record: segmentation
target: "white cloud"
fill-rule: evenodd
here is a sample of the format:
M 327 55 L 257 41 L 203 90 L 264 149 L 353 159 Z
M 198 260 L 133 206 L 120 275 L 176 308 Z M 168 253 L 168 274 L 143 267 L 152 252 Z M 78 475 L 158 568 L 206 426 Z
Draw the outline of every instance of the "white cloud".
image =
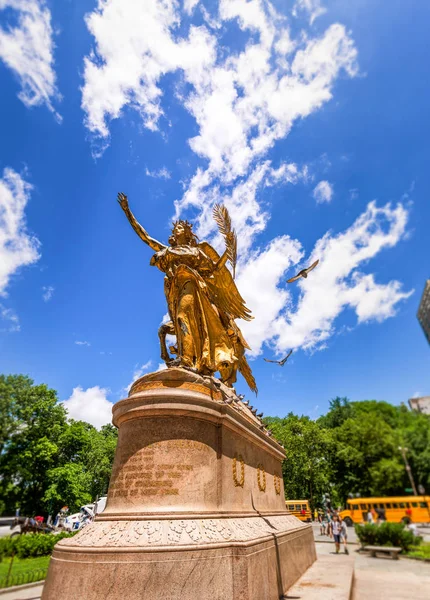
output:
M 35 263 L 40 257 L 38 251 L 40 244 L 36 238 L 28 233 L 26 228 L 25 209 L 30 197 L 32 186 L 23 179 L 20 175 L 10 168 L 6 168 L 3 173 L 3 177 L 0 181 L 0 296 L 4 296 L 11 277 L 18 271 L 20 267 Z
M 184 0 L 183 5 L 184 5 L 184 9 L 186 13 L 191 14 L 193 11 L 195 7 L 199 2 L 199 0 Z
M 75 343 L 76 345 L 81 346 L 85 346 L 90 347 L 91 345 L 91 343 L 87 341 L 82 341 L 76 340 Z
M 310 21 L 311 26 L 316 18 L 320 16 L 326 12 L 326 9 L 322 5 L 321 0 L 296 0 L 292 11 L 294 16 L 299 16 L 300 12 L 305 12 L 309 15 Z
M 87 27 L 96 40 L 95 50 L 84 60 L 84 81 L 82 106 L 87 116 L 86 123 L 89 130 L 105 139 L 109 133 L 106 120 L 119 117 L 124 106 L 131 103 L 140 113 L 147 128 L 155 131 L 163 113 L 160 103 L 161 92 L 157 85 L 161 76 L 179 68 L 198 72 L 205 66 L 213 63 L 213 43 L 205 27 L 191 27 L 188 38 L 177 39 L 173 32 L 179 23 L 177 4 L 174 0 L 143 0 L 139 2 L 132 0 L 99 0 L 97 8 L 86 17 Z
M 6 322 L 6 326 L 0 328 L 0 332 L 9 332 L 7 333 L 19 332 L 20 330 L 19 318 L 12 309 L 6 307 L 0 304 L 0 316 L 2 321 Z
M 349 197 L 351 201 L 355 201 L 359 196 L 359 192 L 357 188 L 351 188 L 349 191 L 350 196 Z
M 333 195 L 333 188 L 331 184 L 327 181 L 324 180 L 319 182 L 316 186 L 313 191 L 313 196 L 317 203 L 323 203 L 325 202 L 330 203 L 332 199 Z
M 138 379 L 147 371 L 151 368 L 152 364 L 152 360 L 148 360 L 147 362 L 139 366 L 137 365 L 134 370 L 133 373 L 132 378 L 129 384 L 122 389 L 122 394 L 124 395 L 128 395 L 128 393 L 133 383 Z
M 171 174 L 167 168 L 163 167 L 158 170 L 150 171 L 147 167 L 145 170 L 145 174 L 148 176 L 153 178 L 166 179 L 166 180 L 171 178 Z
M 290 289 L 279 286 L 286 270 L 300 261 L 303 255 L 300 243 L 286 235 L 273 240 L 266 249 L 257 251 L 251 255 L 239 272 L 238 281 L 238 288 L 252 311 L 255 320 L 241 323 L 241 328 L 254 353 L 258 355 L 264 342 L 273 338 L 273 326 L 278 316 L 291 301 Z
M 172 0 L 99 0 L 97 8 L 85 20 L 94 40 L 94 51 L 85 58 L 82 103 L 87 127 L 104 148 L 109 142 L 109 121 L 120 117 L 126 107 L 139 111 L 145 127 L 154 131 L 163 127 L 163 75 L 177 73 L 176 98 L 195 120 L 197 132 L 187 143 L 200 160 L 196 170 L 185 185 L 183 196 L 175 201 L 176 218 L 188 212 L 197 218 L 197 233 L 202 238 L 211 239 L 217 248 L 223 247 L 212 217 L 213 203 L 222 201 L 230 211 L 239 240 L 238 286 L 254 314 L 256 320 L 241 325 L 256 355 L 267 342 L 280 352 L 291 347 L 321 348 L 333 332 L 336 319 L 347 306 L 355 311 L 359 322 L 385 319 L 394 314 L 398 303 L 412 292 L 402 292 L 400 282 L 376 283 L 374 276 L 356 270 L 384 249 L 395 245 L 404 236 L 408 211 L 402 206 L 377 208 L 373 202 L 350 228 L 337 235 L 328 233 L 318 241 L 309 259 L 320 258 L 320 264 L 308 279 L 298 282 L 300 296 L 295 309 L 293 289 L 285 284 L 286 270 L 296 266 L 305 256 L 300 243 L 284 235 L 274 239 L 263 250 L 255 247 L 256 236 L 265 230 L 271 212 L 263 191 L 271 186 L 310 180 L 307 166 L 285 162 L 276 167 L 266 156 L 277 141 L 286 138 L 295 122 L 315 112 L 332 99 L 333 87 L 340 76 L 355 77 L 358 73 L 357 52 L 349 33 L 340 23 L 332 24 L 320 36 L 304 29 L 294 38 L 286 16 L 279 13 L 268 0 L 219 0 L 215 25 L 210 24 L 214 17 L 201 10 L 206 25 L 188 25 L 198 3 L 191 0 L 182 5 Z M 222 37 L 230 22 L 236 24 L 248 38 L 241 49 L 229 52 Z M 324 10 L 318 0 L 297 0 L 293 12 L 298 19 L 304 11 L 312 23 Z M 330 201 L 334 192 L 330 183 L 324 180 L 314 189 L 317 201 Z M 185 7 L 186 19 L 179 11 L 181 5 Z
M 270 217 L 267 207 L 258 202 L 257 196 L 264 188 L 288 183 L 295 184 L 300 180 L 306 181 L 308 177 L 308 170 L 306 166 L 300 168 L 295 163 L 283 163 L 276 169 L 271 166 L 271 161 L 260 161 L 254 169 L 249 173 L 247 178 L 242 178 L 227 192 L 223 192 L 220 186 L 214 185 L 208 189 L 209 176 L 207 171 L 198 170 L 196 174 L 191 181 L 181 201 L 175 203 L 176 211 L 175 218 L 179 218 L 182 212 L 193 207 L 201 210 L 197 218 L 197 233 L 202 240 L 214 233 L 215 225 L 212 215 L 212 208 L 215 202 L 221 202 L 228 208 L 237 232 L 239 253 L 244 261 L 247 256 L 255 237 L 264 230 Z M 221 243 L 221 238 L 215 241 Z
M 110 391 L 106 388 L 101 388 L 97 386 L 92 387 L 85 390 L 79 386 L 74 388 L 71 396 L 61 404 L 68 410 L 68 418 L 76 420 L 82 420 L 87 422 L 98 428 L 106 424 L 111 423 L 112 419 L 112 408 L 113 404 L 106 398 Z
M 275 169 L 265 156 L 276 141 L 287 136 L 294 122 L 317 110 L 332 97 L 332 88 L 341 71 L 352 77 L 357 74 L 357 53 L 351 38 L 342 25 L 333 24 L 319 37 L 299 35 L 297 39 L 292 39 L 287 19 L 278 13 L 271 3 L 258 0 L 220 0 L 218 18 L 226 25 L 234 21 L 250 37 L 243 50 L 237 53 L 227 53 L 220 40 L 221 32 L 190 25 L 181 38 L 174 33 L 181 20 L 178 3 L 171 1 L 99 0 L 97 8 L 85 20 L 94 38 L 96 50 L 85 59 L 82 106 L 86 114 L 86 125 L 103 146 L 109 143 L 109 121 L 120 116 L 127 105 L 139 112 L 147 129 L 156 130 L 163 115 L 161 79 L 166 73 L 179 72 L 182 85 L 178 85 L 177 98 L 196 120 L 199 132 L 187 142 L 207 167 L 198 167 L 188 184 L 183 196 L 175 202 L 177 218 L 190 208 L 199 210 L 198 235 L 205 237 L 216 234 L 211 212 L 213 204 L 221 199 L 228 207 L 237 228 L 243 257 L 250 251 L 255 236 L 265 229 L 270 215 L 260 196 L 263 189 L 277 183 L 294 183 L 307 177 L 306 167 L 286 163 Z M 186 4 L 187 12 L 192 12 L 194 2 Z
M 395 246 L 405 234 L 408 212 L 401 203 L 393 207 L 390 203 L 382 207 L 377 207 L 375 202 L 370 202 L 367 208 L 347 230 L 337 235 L 328 233 L 317 242 L 313 251 L 306 264 L 318 259 L 320 263 L 307 279 L 299 281 L 300 295 L 296 310 L 287 305 L 286 310 L 278 315 L 272 325 L 272 341 L 280 352 L 290 348 L 320 348 L 334 332 L 336 318 L 347 308 L 355 310 L 359 323 L 375 320 L 380 322 L 394 315 L 399 302 L 410 297 L 413 291 L 402 291 L 400 282 L 394 280 L 384 284 L 376 283 L 373 275 L 367 275 L 357 270 L 385 249 Z
M 197 121 L 200 133 L 189 141 L 191 148 L 209 163 L 211 174 L 221 174 L 229 179 L 245 174 L 252 160 L 266 153 L 276 140 L 286 136 L 295 120 L 311 113 L 331 98 L 332 85 L 342 69 L 350 76 L 356 75 L 356 50 L 344 27 L 338 24 L 330 26 L 322 37 L 286 42 L 290 38 L 286 19 L 277 13 L 271 4 L 257 0 L 219 1 L 219 15 L 222 22 L 236 21 L 243 31 L 249 34 L 249 41 L 242 53 L 226 55 L 215 34 L 203 26 L 189 26 L 187 37 L 176 37 L 175 30 L 181 20 L 177 3 L 172 0 L 149 0 L 136 3 L 132 0 L 99 0 L 97 9 L 86 17 L 87 26 L 95 39 L 95 51 L 85 59 L 82 106 L 86 114 L 86 123 L 91 132 L 108 142 L 108 120 L 119 117 L 124 107 L 129 105 L 139 111 L 147 128 L 156 130 L 162 115 L 160 79 L 165 73 L 180 71 L 190 90 L 177 95 Z M 255 32 L 260 33 L 258 42 L 252 37 Z M 295 46 L 297 53 L 289 55 Z
M 60 99 L 56 84 L 53 53 L 54 49 L 53 34 L 51 23 L 51 13 L 44 0 L 0 0 L 0 10 L 10 9 L 16 13 L 16 23 L 0 28 L 0 59 L 14 72 L 22 88 L 18 96 L 27 107 L 46 105 L 60 119 L 53 107 L 52 102 Z
M 55 290 L 56 289 L 52 286 L 43 286 L 42 288 L 43 292 L 42 297 L 45 302 L 48 302 L 52 297 Z

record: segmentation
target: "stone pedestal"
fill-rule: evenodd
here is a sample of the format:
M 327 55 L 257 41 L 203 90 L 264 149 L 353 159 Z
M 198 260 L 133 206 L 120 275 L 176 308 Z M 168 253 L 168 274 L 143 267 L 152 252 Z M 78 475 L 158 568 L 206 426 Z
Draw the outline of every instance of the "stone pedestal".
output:
M 268 434 L 259 420 L 230 390 L 212 378 L 205 378 L 179 368 L 173 368 L 141 377 L 131 388 L 129 397 L 113 406 L 113 422 L 119 429 L 118 443 L 105 511 L 90 525 L 72 538 L 60 541 L 55 547 L 43 593 L 44 600 L 278 600 L 316 559 L 312 528 L 286 512 L 281 467 L 285 452 Z

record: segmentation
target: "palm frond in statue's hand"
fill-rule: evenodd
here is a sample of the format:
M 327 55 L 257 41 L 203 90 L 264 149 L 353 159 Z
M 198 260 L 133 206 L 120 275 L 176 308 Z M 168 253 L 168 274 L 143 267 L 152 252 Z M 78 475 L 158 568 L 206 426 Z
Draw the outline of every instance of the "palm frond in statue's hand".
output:
M 232 266 L 233 274 L 233 278 L 235 277 L 235 273 L 237 258 L 237 237 L 236 233 L 232 228 L 231 219 L 227 209 L 224 205 L 216 204 L 213 209 L 213 217 L 217 224 L 220 234 L 225 238 L 226 250 L 228 258 Z
M 119 192 L 117 196 L 117 198 L 118 202 L 123 210 L 127 210 L 128 208 L 128 200 L 127 195 L 121 192 Z

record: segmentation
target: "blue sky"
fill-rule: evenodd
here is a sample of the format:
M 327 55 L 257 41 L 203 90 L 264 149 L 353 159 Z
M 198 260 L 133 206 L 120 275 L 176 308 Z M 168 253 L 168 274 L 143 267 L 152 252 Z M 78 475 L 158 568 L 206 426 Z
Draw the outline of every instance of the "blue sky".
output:
M 0 373 L 24 373 L 56 389 L 72 415 L 100 425 L 136 375 L 160 367 L 157 329 L 166 311 L 161 273 L 149 266 L 151 251 L 135 236 L 115 200 L 118 191 L 127 192 L 132 210 L 151 235 L 166 243 L 174 214 L 193 220 L 200 236 L 219 244 L 210 214 L 214 201 L 228 205 L 241 242 L 238 285 L 256 319 L 242 328 L 254 351 L 250 357 L 259 388 L 257 406 L 267 414 L 285 415 L 290 410 L 315 417 L 327 410 L 329 399 L 342 394 L 354 400 L 375 398 L 399 404 L 415 394 L 429 394 L 429 347 L 415 317 L 425 280 L 429 277 L 429 151 L 428 146 L 430 83 L 427 74 L 430 7 L 419 1 L 386 3 L 379 0 L 268 2 L 251 0 L 136 2 L 132 0 L 85 1 L 0 0 L 1 151 L 0 155 Z M 285 280 L 316 257 L 321 263 L 306 281 L 288 287 Z M 295 353 L 283 369 L 263 362 L 262 357 L 282 357 L 291 347 Z M 250 395 L 242 378 L 236 390 Z

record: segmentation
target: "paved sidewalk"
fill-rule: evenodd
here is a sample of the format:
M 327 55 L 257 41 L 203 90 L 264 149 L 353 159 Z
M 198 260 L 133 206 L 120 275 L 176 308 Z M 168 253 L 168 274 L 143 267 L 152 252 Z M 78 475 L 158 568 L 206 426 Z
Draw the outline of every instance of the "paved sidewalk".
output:
M 300 579 L 288 592 L 283 600 L 291 600 L 295 599 L 306 600 L 349 600 L 351 595 L 355 558 L 354 553 L 349 555 L 343 554 L 336 555 L 334 543 L 332 545 L 320 543 L 316 544 L 317 552 L 317 560 Z
M 352 600 L 428 600 L 430 596 L 430 563 L 404 558 L 395 561 L 390 558 L 372 558 L 365 554 L 354 553 L 356 556 L 354 582 Z
M 351 600 L 430 600 L 430 563 L 404 558 L 393 560 L 389 558 L 373 558 L 366 554 L 356 552 L 357 546 L 350 546 L 350 556 L 355 559 L 354 574 L 354 582 Z M 318 562 L 322 560 L 327 561 L 330 556 L 333 571 L 342 572 L 344 561 L 347 557 L 334 554 L 334 544 L 316 543 Z M 337 597 L 333 594 L 333 600 Z
M 22 589 L 6 592 L 0 594 L 0 600 L 40 600 L 42 593 L 43 587 L 43 583 L 41 584 L 37 584 L 33 586 Z

